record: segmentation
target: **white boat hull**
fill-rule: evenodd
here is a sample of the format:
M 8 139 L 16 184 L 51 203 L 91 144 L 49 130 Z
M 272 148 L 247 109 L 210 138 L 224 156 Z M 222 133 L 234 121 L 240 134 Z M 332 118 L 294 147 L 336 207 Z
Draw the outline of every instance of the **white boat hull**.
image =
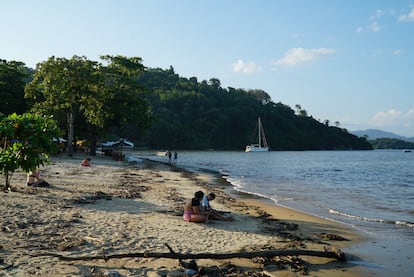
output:
M 168 155 L 168 151 L 159 151 L 155 154 L 158 156 L 167 156 Z
M 124 139 L 121 139 L 117 141 L 109 141 L 101 144 L 102 147 L 113 147 L 130 148 L 134 148 L 134 143 L 133 143 L 129 141 Z
M 250 145 L 246 146 L 245 152 L 265 152 L 269 151 L 269 147 L 262 147 L 253 145 Z

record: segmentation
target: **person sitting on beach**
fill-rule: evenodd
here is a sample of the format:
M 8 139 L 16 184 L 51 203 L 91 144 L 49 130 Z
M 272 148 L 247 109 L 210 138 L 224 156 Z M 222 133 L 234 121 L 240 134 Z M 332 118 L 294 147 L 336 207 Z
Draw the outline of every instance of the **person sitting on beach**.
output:
M 27 176 L 27 181 L 26 185 L 28 186 L 39 187 L 48 187 L 49 185 L 50 184 L 46 181 L 40 178 L 40 172 L 35 170 L 36 171 L 30 171 Z
M 219 213 L 218 211 L 213 209 L 210 205 L 210 201 L 214 200 L 216 197 L 215 193 L 211 192 L 211 193 L 204 195 L 202 200 L 201 203 L 201 210 L 210 212 L 209 218 L 211 219 L 227 221 L 232 221 L 232 219 L 224 216 Z
M 91 158 L 87 158 L 83 160 L 81 164 L 81 166 L 91 166 L 90 162 L 91 160 Z
M 185 204 L 184 211 L 183 219 L 188 222 L 205 223 L 207 223 L 209 215 L 209 212 L 204 212 L 200 210 L 200 202 L 203 198 L 204 194 L 202 191 L 197 191 L 194 196 L 190 201 Z

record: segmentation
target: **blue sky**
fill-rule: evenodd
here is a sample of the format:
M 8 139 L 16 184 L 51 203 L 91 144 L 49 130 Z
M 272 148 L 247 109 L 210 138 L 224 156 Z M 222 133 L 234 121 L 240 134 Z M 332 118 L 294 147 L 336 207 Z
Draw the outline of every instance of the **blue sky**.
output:
M 141 57 L 146 67 L 166 69 L 173 65 L 176 73 L 184 77 L 197 77 L 199 81 L 219 78 L 223 88 L 263 89 L 269 94 L 274 102 L 281 102 L 293 108 L 298 104 L 316 119 L 323 121 L 338 122 L 350 131 L 374 128 L 414 137 L 414 0 L 404 1 L 340 0 L 238 0 L 179 0 L 171 1 L 149 0 L 145 1 L 135 0 L 24 0 L 4 1 L 0 2 L 0 59 L 21 61 L 32 68 L 52 55 L 69 58 L 75 55 L 84 55 L 93 60 L 99 60 L 100 55 L 109 54 Z

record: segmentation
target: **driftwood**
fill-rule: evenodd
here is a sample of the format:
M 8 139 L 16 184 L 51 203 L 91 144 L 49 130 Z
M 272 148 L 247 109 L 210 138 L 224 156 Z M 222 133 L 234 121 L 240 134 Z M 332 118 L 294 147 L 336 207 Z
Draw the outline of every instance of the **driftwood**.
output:
M 104 260 L 124 258 L 163 258 L 183 260 L 184 259 L 221 259 L 244 258 L 264 257 L 271 258 L 277 256 L 310 256 L 332 258 L 342 261 L 346 260 L 345 254 L 339 250 L 332 248 L 324 251 L 308 250 L 300 250 L 296 249 L 292 250 L 271 250 L 265 251 L 243 252 L 219 254 L 213 253 L 185 254 L 171 252 L 167 253 L 143 252 L 139 253 L 130 253 L 106 255 L 105 253 L 98 256 L 67 256 L 53 253 L 49 253 L 45 255 L 56 257 L 62 260 L 89 260 L 104 259 Z

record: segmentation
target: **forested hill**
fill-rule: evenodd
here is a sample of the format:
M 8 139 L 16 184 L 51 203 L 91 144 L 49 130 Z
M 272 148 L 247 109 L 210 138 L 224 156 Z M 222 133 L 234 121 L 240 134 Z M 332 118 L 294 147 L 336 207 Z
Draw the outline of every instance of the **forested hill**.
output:
M 171 66 L 169 69 L 148 69 L 139 76 L 138 83 L 146 89 L 145 97 L 151 105 L 154 120 L 144 139 L 140 138 L 141 145 L 157 149 L 194 149 L 243 150 L 247 144 L 256 143 L 257 118 L 261 117 L 269 145 L 271 150 L 303 150 L 372 149 L 371 145 L 363 138 L 359 138 L 343 129 L 319 122 L 302 110 L 295 111 L 287 105 L 273 102 L 269 95 L 261 90 L 249 90 L 233 88 L 222 88 L 219 79 L 198 82 L 196 77 L 189 78 L 180 77 Z

